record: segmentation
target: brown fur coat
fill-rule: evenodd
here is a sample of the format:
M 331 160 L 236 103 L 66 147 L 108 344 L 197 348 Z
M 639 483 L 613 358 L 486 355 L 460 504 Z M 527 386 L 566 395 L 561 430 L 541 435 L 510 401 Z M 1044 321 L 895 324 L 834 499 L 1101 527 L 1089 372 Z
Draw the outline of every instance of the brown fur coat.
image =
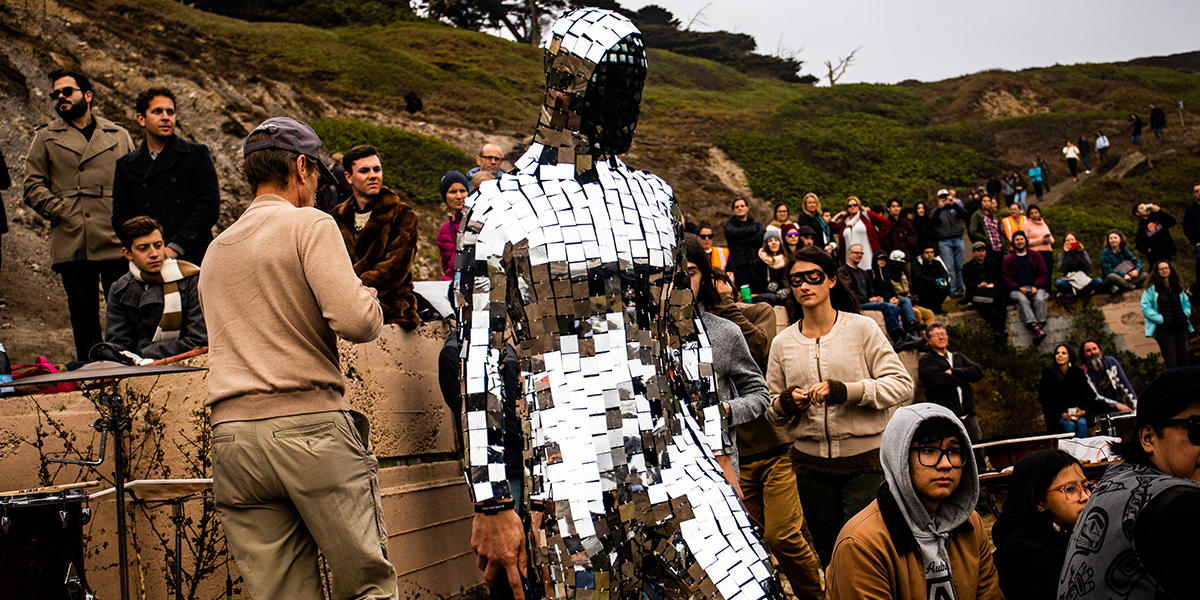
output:
M 418 216 L 415 211 L 396 194 L 384 186 L 374 205 L 370 218 L 360 233 L 354 230 L 355 200 L 353 196 L 334 208 L 332 215 L 338 224 L 355 271 L 365 285 L 376 289 L 386 323 L 397 323 L 409 331 L 421 323 L 417 314 L 411 269 L 416 249 Z

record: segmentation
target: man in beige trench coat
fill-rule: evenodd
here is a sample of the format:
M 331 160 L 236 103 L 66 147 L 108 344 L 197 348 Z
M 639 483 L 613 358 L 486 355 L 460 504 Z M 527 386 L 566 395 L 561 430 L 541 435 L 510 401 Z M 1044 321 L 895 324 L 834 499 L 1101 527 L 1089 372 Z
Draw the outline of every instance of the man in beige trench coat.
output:
M 24 201 L 51 224 L 50 250 L 53 269 L 61 276 L 67 299 L 77 356 L 81 360 L 86 360 L 89 349 L 102 340 L 99 316 L 99 284 L 103 283 L 103 292 L 128 269 L 112 225 L 112 188 L 116 160 L 135 149 L 126 129 L 91 113 L 93 93 L 90 81 L 82 74 L 57 69 L 48 75 L 51 85 L 50 97 L 60 119 L 43 126 L 36 132 L 27 156 L 24 186 Z

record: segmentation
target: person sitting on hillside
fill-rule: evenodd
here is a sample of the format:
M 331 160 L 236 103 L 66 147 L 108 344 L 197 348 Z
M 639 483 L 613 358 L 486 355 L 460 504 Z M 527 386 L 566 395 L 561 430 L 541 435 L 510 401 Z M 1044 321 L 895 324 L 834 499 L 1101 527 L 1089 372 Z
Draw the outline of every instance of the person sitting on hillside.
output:
M 857 267 L 868 271 L 871 266 L 871 257 L 874 252 L 883 248 L 883 240 L 890 229 L 890 223 L 886 218 L 864 206 L 858 197 L 851 196 L 847 198 L 844 210 L 836 214 L 830 224 L 831 229 L 839 238 L 839 251 L 841 256 L 848 257 L 849 246 L 859 244 L 862 248 Z
M 1078 460 L 1062 450 L 1043 450 L 1024 456 L 1011 471 L 1009 491 L 1000 516 L 991 530 L 996 549 L 993 555 L 998 573 L 1000 586 L 1006 598 L 1028 600 L 1056 600 L 1059 574 L 1066 558 L 1068 542 L 1096 482 L 1087 479 Z
M 1140 288 L 1145 282 L 1148 276 L 1143 270 L 1142 262 L 1126 247 L 1126 239 L 1123 233 L 1118 229 L 1110 229 L 1106 235 L 1106 245 L 1101 254 L 1101 265 L 1103 280 L 1102 285 L 1115 295 L 1123 291 L 1128 291 Z
M 1151 203 L 1142 203 L 1133 208 L 1133 214 L 1139 221 L 1135 246 L 1147 259 L 1147 264 L 1153 265 L 1159 261 L 1172 259 L 1176 253 L 1176 246 L 1169 231 L 1177 222 L 1173 216 L 1161 209 L 1158 205 Z
M 978 468 L 964 427 L 950 410 L 936 404 L 924 403 L 898 408 L 883 433 L 880 457 L 887 483 L 879 487 L 875 500 L 846 523 L 837 538 L 827 575 L 827 600 L 892 599 L 957 599 L 998 600 L 1003 598 L 982 519 L 974 510 L 979 494 Z
M 1024 231 L 1027 227 L 1027 218 L 1023 213 L 1024 209 L 1020 204 L 1014 201 L 1008 205 L 1009 215 L 1000 220 L 1004 238 L 1010 242 L 1015 231 Z
M 1062 296 L 1067 297 L 1089 298 L 1094 292 L 1100 288 L 1102 281 L 1099 277 L 1092 277 L 1089 273 L 1092 265 L 1090 257 L 1074 232 L 1067 232 L 1064 236 L 1063 252 L 1058 256 L 1058 267 L 1063 276 L 1055 280 L 1054 285 Z
M 893 250 L 887 257 L 887 263 L 886 272 L 897 297 L 913 302 L 915 299 L 909 277 L 909 262 L 903 250 Z M 919 331 L 935 321 L 935 315 L 932 310 L 915 303 L 911 306 L 917 322 L 915 329 Z
M 1049 276 L 1040 254 L 1027 249 L 1027 237 L 1023 231 L 1016 231 L 1012 237 L 1013 252 L 1006 256 L 1001 266 L 1002 276 L 1011 301 L 1017 305 L 1019 317 L 1033 333 L 1033 343 L 1038 344 L 1047 336 L 1043 328 L 1047 321 L 1049 295 L 1045 288 L 1049 287 Z
M 1075 364 L 1070 348 L 1063 343 L 1055 347 L 1051 363 L 1044 368 L 1038 388 L 1038 395 L 1048 433 L 1075 433 L 1077 438 L 1088 438 L 1089 417 L 1096 402 L 1096 393 L 1092 388 L 1083 370 Z
M 964 280 L 966 287 L 966 298 L 974 309 L 978 311 L 990 327 L 998 340 L 1004 339 L 1006 332 L 1007 308 L 1006 301 L 1007 295 L 1002 276 L 1000 260 L 992 255 L 984 242 L 976 241 L 972 245 L 973 260 L 964 265 Z
M 856 267 L 861 263 L 860 256 L 865 250 L 858 244 L 852 244 L 849 248 L 845 263 L 839 267 L 837 275 L 840 280 L 853 292 L 861 311 L 880 311 L 883 316 L 885 327 L 897 351 L 918 345 L 921 339 L 911 333 L 915 328 L 915 318 L 910 301 L 897 296 L 889 280 L 878 265 L 870 271 Z M 880 256 L 886 267 L 886 253 L 880 252 L 874 262 L 878 264 Z
M 416 249 L 418 218 L 416 212 L 393 191 L 384 186 L 380 156 L 374 146 L 360 145 L 346 151 L 342 162 L 353 191 L 352 197 L 336 207 L 332 215 L 339 227 L 356 275 L 361 279 L 363 285 L 377 290 L 379 303 L 382 308 L 385 323 L 395 323 L 410 331 L 421 323 L 416 310 L 416 300 L 413 290 L 411 267 Z M 458 182 L 465 192 L 466 178 L 458 174 Z
M 935 246 L 925 243 L 920 256 L 912 264 L 912 289 L 916 297 L 917 304 L 926 308 L 937 314 L 943 314 L 942 305 L 949 294 L 949 276 L 945 265 L 940 258 L 936 255 Z
M 141 215 L 125 221 L 117 230 L 122 247 L 122 254 L 129 263 L 129 272 L 116 280 L 110 289 L 106 302 L 106 322 L 105 341 L 140 358 L 157 359 L 178 355 L 207 344 L 207 332 L 197 290 L 199 267 L 187 262 L 166 256 L 162 227 L 153 217 Z
M 968 228 L 968 236 L 974 248 L 974 243 L 984 243 L 990 255 L 999 258 L 1003 257 L 1008 251 L 1010 243 L 1011 234 L 1005 232 L 1004 225 L 996 216 L 997 202 L 992 196 L 985 194 L 980 198 L 980 208 L 971 215 Z M 1020 202 L 1014 200 L 1010 205 L 1015 204 L 1019 206 Z
M 1082 344 L 1080 353 L 1083 358 L 1081 366 L 1099 397 L 1097 412 L 1102 413 L 1116 411 L 1123 412 L 1128 411 L 1137 404 L 1137 396 L 1122 367 L 1115 357 L 1103 354 L 1097 341 L 1089 339 Z

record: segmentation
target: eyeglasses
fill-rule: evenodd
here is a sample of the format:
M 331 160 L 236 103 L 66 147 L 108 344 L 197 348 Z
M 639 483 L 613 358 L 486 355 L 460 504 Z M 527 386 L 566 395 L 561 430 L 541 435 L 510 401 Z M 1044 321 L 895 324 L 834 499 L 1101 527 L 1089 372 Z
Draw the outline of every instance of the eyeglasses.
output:
M 1098 484 L 1096 481 L 1086 481 L 1081 484 L 1073 482 L 1069 483 L 1047 490 L 1047 493 L 1056 491 L 1060 492 L 1069 499 L 1079 500 L 1085 490 L 1090 495 L 1094 491 Z
M 73 96 L 76 91 L 79 91 L 80 88 L 68 86 L 50 91 L 49 97 L 53 100 L 57 100 L 61 96 L 68 97 Z
M 1192 445 L 1200 446 L 1200 415 L 1194 415 L 1184 419 L 1169 419 L 1161 421 L 1161 425 L 1169 426 L 1178 425 L 1185 425 L 1187 428 L 1187 436 Z
M 820 285 L 826 281 L 826 275 L 821 269 L 812 269 L 814 270 L 792 272 L 789 276 L 791 286 L 797 288 L 806 283 L 813 286 Z
M 697 236 L 701 239 L 713 239 L 714 235 L 715 234 L 700 234 Z
M 860 205 L 856 203 L 852 203 L 850 204 L 846 204 L 847 208 L 856 207 L 857 207 Z
M 790 232 L 786 234 L 786 237 L 799 237 L 799 233 L 795 232 Z
M 965 455 L 962 448 L 949 448 L 943 449 L 938 447 L 928 446 L 911 447 L 911 451 L 917 453 L 919 463 L 924 467 L 935 468 L 941 463 L 943 457 L 947 458 L 952 468 L 961 468 L 964 464 Z
M 502 157 L 498 156 L 479 155 L 479 158 L 489 161 L 498 162 L 502 160 Z

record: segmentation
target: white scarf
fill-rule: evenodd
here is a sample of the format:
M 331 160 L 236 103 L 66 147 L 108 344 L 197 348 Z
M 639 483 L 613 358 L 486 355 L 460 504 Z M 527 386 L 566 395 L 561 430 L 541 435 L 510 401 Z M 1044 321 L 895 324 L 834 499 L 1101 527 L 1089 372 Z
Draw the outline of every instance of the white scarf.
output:
M 129 262 L 129 269 L 133 277 L 140 282 L 163 285 L 163 313 L 152 340 L 154 342 L 177 339 L 182 325 L 183 318 L 181 296 L 178 290 L 178 281 L 198 274 L 200 269 L 191 263 L 170 258 L 165 258 L 161 272 L 154 273 L 140 271 L 132 261 Z

